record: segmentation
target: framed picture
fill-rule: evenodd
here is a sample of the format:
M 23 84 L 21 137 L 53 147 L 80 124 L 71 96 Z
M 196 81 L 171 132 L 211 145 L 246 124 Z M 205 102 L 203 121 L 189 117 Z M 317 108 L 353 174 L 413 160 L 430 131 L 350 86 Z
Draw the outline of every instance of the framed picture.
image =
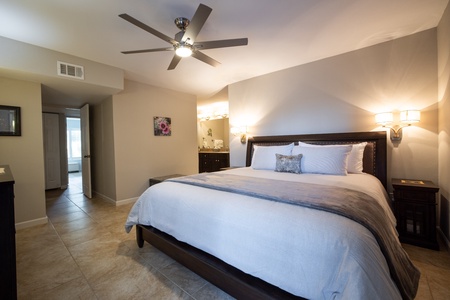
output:
M 154 135 L 157 136 L 171 136 L 171 118 L 167 117 L 154 117 Z
M 20 111 L 20 107 L 0 105 L 0 136 L 21 136 L 21 128 Z

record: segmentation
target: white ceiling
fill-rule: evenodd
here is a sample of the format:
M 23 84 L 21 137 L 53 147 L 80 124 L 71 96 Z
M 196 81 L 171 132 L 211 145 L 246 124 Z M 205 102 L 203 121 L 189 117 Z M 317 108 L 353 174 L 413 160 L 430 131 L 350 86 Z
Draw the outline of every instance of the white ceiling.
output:
M 372 45 L 436 27 L 447 5 L 448 0 L 305 0 L 228 0 L 38 0 L 0 0 L 0 35 L 5 37 L 124 69 L 127 79 L 197 95 L 201 99 L 212 96 L 228 84 Z M 174 36 L 178 31 L 173 21 L 177 16 L 191 19 L 200 2 L 214 9 L 196 40 L 203 41 L 246 37 L 250 40 L 248 46 L 207 50 L 203 52 L 222 63 L 215 68 L 191 57 L 183 59 L 174 71 L 166 71 L 174 52 L 165 52 L 124 55 L 120 51 L 165 47 L 171 45 L 118 17 L 122 13 L 126 13 L 169 36 Z M 48 88 L 57 91 L 64 88 L 56 84 Z

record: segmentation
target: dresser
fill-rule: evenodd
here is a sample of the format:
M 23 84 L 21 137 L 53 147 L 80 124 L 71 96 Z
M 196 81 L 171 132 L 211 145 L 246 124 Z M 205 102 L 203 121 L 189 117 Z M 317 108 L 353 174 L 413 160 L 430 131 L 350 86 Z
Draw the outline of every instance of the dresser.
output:
M 14 202 L 14 178 L 8 165 L 0 165 L 0 246 L 0 293 L 1 299 L 17 299 L 16 269 L 15 229 Z
M 213 172 L 218 171 L 223 168 L 227 168 L 230 166 L 229 157 L 229 152 L 200 152 L 199 155 L 199 173 L 208 172 Z
M 399 179 L 393 178 L 392 183 L 394 191 L 394 211 L 397 221 L 397 229 L 399 236 L 401 242 L 407 243 L 439 251 L 439 247 L 436 234 L 436 193 L 440 190 L 433 182 L 425 180 L 421 180 Z

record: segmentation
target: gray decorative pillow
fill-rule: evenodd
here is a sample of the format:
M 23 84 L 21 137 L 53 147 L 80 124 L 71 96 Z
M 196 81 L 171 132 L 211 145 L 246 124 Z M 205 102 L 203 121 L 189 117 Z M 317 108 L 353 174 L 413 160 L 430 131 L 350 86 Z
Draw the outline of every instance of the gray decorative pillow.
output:
M 276 166 L 275 171 L 278 172 L 284 172 L 295 173 L 299 174 L 302 173 L 301 170 L 301 162 L 302 154 L 294 155 L 284 155 L 276 153 Z

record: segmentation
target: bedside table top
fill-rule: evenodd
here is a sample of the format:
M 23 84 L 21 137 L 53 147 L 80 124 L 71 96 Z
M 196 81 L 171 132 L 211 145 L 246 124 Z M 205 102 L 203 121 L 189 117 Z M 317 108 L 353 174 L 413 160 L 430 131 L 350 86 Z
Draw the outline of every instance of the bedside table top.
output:
M 179 177 L 185 176 L 187 175 L 177 174 L 172 174 L 170 175 L 162 176 L 150 178 L 150 180 L 154 181 L 161 182 L 168 179 Z
M 432 181 L 424 180 L 404 179 L 392 178 L 391 180 L 392 186 L 393 184 L 394 189 L 407 189 L 428 190 L 436 192 L 439 190 L 439 187 L 435 185 Z

